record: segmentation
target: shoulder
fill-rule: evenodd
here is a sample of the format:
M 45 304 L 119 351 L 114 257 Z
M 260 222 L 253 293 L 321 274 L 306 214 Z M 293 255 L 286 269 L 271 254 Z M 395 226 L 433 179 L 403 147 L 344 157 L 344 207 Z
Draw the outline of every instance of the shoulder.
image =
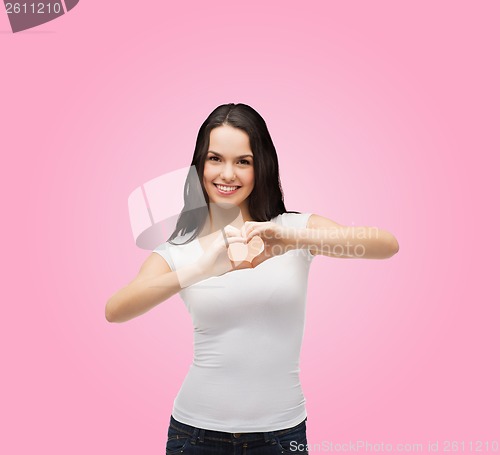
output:
M 276 223 L 289 227 L 316 229 L 328 229 L 345 227 L 345 226 L 320 215 L 312 213 L 296 213 L 284 213 L 278 216 L 274 219 Z
M 190 245 L 195 239 L 196 241 L 196 237 L 191 241 L 189 241 L 189 240 L 194 232 L 190 232 L 182 235 L 178 235 L 170 241 L 166 241 L 161 244 L 158 248 L 167 249 L 175 249 L 184 247 Z
M 315 214 L 311 214 L 310 218 L 308 219 L 307 228 L 314 229 L 329 229 L 345 227 L 345 226 L 325 217 Z
M 176 270 L 179 263 L 179 257 L 186 256 L 187 253 L 188 257 L 195 249 L 195 241 L 185 243 L 191 236 L 191 234 L 183 234 L 185 235 L 178 236 L 173 239 L 172 242 L 166 241 L 157 246 L 153 251 L 163 257 L 168 264 L 172 270 Z
M 277 216 L 274 220 L 276 223 L 287 227 L 302 228 L 306 228 L 309 220 L 312 214 L 310 213 L 290 212 L 286 212 Z

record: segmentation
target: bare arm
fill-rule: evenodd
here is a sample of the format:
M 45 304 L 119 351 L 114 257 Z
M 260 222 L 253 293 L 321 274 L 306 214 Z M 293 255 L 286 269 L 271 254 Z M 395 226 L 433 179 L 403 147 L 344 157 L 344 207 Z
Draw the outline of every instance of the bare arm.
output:
M 108 301 L 105 308 L 105 317 L 108 322 L 124 322 L 141 315 L 177 293 L 184 287 L 202 280 L 206 278 L 197 265 L 188 266 L 176 272 L 172 271 L 164 259 L 156 253 L 152 253 L 143 264 L 136 278 L 130 283 L 115 293 Z
M 227 254 L 227 245 L 237 242 L 245 242 L 239 231 L 234 228 L 230 232 L 226 226 L 226 240 L 220 233 L 207 250 L 197 261 L 192 264 L 173 271 L 162 257 L 156 253 L 152 253 L 143 264 L 136 278 L 130 283 L 115 293 L 108 301 L 105 308 L 105 317 L 108 322 L 124 322 L 141 315 L 185 288 L 208 278 L 226 273 L 237 268 L 229 260 Z
M 303 247 L 308 247 L 313 255 L 320 254 L 331 257 L 345 258 L 383 259 L 389 258 L 399 251 L 399 245 L 397 240 L 394 235 L 387 231 L 375 227 L 355 226 L 344 226 L 326 218 L 313 214 L 309 219 L 307 228 L 296 232 L 297 237 L 296 241 Z

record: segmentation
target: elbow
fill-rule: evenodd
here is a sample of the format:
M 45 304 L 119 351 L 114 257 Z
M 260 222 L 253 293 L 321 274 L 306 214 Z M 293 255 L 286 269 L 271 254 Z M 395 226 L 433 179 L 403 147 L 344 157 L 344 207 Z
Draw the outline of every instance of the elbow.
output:
M 389 256 L 387 257 L 391 257 L 398 253 L 399 249 L 399 244 L 397 240 L 393 235 L 392 238 L 389 244 Z
M 116 322 L 115 316 L 112 310 L 112 307 L 110 303 L 110 300 L 107 301 L 105 308 L 105 318 L 107 322 L 111 323 Z

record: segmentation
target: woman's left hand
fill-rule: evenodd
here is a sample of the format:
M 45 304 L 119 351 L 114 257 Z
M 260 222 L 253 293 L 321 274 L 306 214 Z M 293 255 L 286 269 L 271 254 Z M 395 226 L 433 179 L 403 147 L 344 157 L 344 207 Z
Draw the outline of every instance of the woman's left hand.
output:
M 296 248 L 295 243 L 294 230 L 283 226 L 273 222 L 245 222 L 242 229 L 242 234 L 248 244 L 253 237 L 257 236 L 261 238 L 264 244 L 264 249 L 260 254 L 253 258 L 251 265 L 255 267 L 266 260 L 276 256 L 281 255 L 292 249 Z

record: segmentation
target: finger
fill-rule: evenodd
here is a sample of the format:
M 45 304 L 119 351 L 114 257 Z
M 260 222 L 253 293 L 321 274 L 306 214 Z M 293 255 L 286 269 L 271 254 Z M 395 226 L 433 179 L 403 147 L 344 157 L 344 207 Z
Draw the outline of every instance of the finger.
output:
M 263 241 L 260 236 L 255 236 L 248 243 L 247 242 L 250 261 L 255 257 L 262 253 L 265 249 L 265 245 Z
M 234 262 L 239 262 L 243 261 L 247 258 L 248 254 L 248 248 L 246 244 L 244 243 L 238 242 L 230 245 L 227 250 L 227 254 L 230 260 Z
M 228 225 L 224 227 L 224 230 L 228 236 L 231 235 L 231 236 L 236 235 L 241 235 L 241 230 L 231 225 Z
M 225 249 L 226 250 L 228 249 L 230 245 L 237 243 L 243 244 L 246 245 L 246 239 L 242 237 L 225 237 L 223 243 L 222 243 L 218 246 L 219 250 Z
M 255 222 L 250 222 L 248 221 L 244 223 L 242 229 L 243 235 L 246 236 L 251 230 L 255 225 Z
M 232 226 L 228 225 L 221 229 L 221 233 L 225 244 L 227 248 L 228 246 L 228 239 L 234 237 L 241 237 L 241 233 L 239 230 Z
M 234 237 L 227 240 L 231 242 L 227 248 L 227 256 L 230 261 L 233 267 L 235 267 L 241 264 L 241 262 L 245 260 L 248 254 L 248 248 L 243 238 Z M 236 241 L 240 239 L 242 241 Z
M 237 243 L 246 243 L 246 239 L 243 237 L 240 236 L 236 237 L 227 237 L 226 239 L 228 244 Z
M 262 236 L 260 235 L 263 231 L 263 228 L 260 228 L 255 226 L 248 232 L 246 236 L 247 242 L 249 242 L 253 237 L 258 236 Z
M 250 262 L 246 261 L 242 261 L 237 265 L 234 266 L 233 270 L 238 270 L 252 268 L 252 266 Z
M 269 258 L 265 253 L 265 251 L 263 252 L 252 259 L 251 264 L 253 268 L 254 268 Z
M 251 234 L 254 232 L 258 229 L 258 226 L 254 224 L 249 226 L 248 226 L 245 233 L 245 237 L 249 240 L 253 235 Z

